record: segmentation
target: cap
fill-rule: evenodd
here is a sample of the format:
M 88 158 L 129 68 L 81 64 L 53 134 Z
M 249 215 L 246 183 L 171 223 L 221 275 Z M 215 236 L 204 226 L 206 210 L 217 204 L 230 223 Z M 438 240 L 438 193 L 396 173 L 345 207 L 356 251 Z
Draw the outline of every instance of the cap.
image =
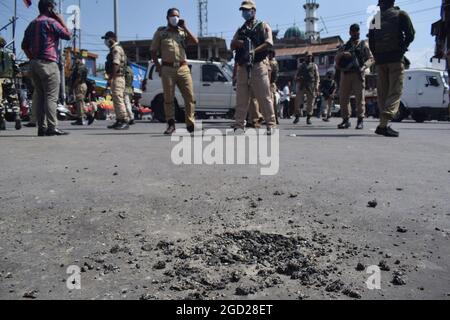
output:
M 358 31 L 356 32 L 360 31 L 360 25 L 358 24 L 352 24 L 350 27 L 350 31 Z
M 109 31 L 100 39 L 104 39 L 117 38 L 115 33 L 111 31 Z
M 241 3 L 241 6 L 239 10 L 246 10 L 255 9 L 256 11 L 256 5 L 255 1 L 251 0 L 246 0 Z
M 310 52 L 308 50 L 305 54 L 306 57 L 311 57 L 314 55 Z

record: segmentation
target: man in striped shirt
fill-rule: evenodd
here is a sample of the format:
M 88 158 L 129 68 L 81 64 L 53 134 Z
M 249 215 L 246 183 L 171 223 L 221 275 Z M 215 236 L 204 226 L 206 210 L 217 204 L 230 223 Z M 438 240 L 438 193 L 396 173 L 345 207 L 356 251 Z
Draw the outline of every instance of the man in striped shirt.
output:
M 52 0 L 40 0 L 38 7 L 40 14 L 34 21 L 32 21 L 26 30 L 22 45 L 22 49 L 30 60 L 31 74 L 36 93 L 33 105 L 37 116 L 38 136 L 59 136 L 68 134 L 57 128 L 57 120 L 56 111 L 60 88 L 60 71 L 58 66 L 59 56 L 58 49 L 60 39 L 71 40 L 71 34 L 64 21 L 62 16 L 55 13 L 56 3 Z

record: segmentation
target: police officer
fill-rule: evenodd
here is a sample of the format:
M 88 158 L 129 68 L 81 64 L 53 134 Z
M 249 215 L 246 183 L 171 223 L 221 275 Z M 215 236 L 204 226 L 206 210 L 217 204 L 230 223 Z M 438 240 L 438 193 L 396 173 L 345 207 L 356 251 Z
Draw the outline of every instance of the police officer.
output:
M 410 18 L 407 13 L 394 6 L 396 0 L 379 0 L 381 20 L 381 25 L 377 26 L 376 22 L 369 32 L 369 45 L 375 57 L 378 77 L 377 81 L 378 103 L 380 111 L 380 123 L 376 131 L 376 134 L 388 137 L 399 137 L 399 133 L 393 129 L 388 125 L 397 113 L 399 108 L 403 87 L 405 64 L 405 54 L 408 50 L 409 45 L 414 41 L 415 31 Z
M 323 98 L 325 107 L 322 114 L 323 120 L 324 121 L 326 122 L 330 122 L 331 114 L 334 102 L 335 95 L 336 89 L 336 83 L 334 80 L 334 72 L 332 71 L 328 71 L 326 77 L 327 78 L 322 81 L 321 80 L 320 89 Z
M 187 61 L 186 49 L 187 41 L 197 46 L 199 42 L 197 38 L 188 28 L 185 21 L 180 18 L 180 9 L 172 8 L 167 11 L 167 19 L 168 25 L 157 30 L 153 38 L 151 49 L 152 60 L 156 66 L 156 70 L 160 73 L 164 92 L 164 110 L 168 127 L 164 134 L 171 135 L 176 132 L 174 103 L 175 99 L 175 86 L 178 87 L 183 97 L 185 105 L 185 118 L 187 129 L 191 134 L 195 129 L 195 103 L 196 105 L 192 76 Z M 162 63 L 159 62 L 158 55 L 161 56 Z
M 112 125 L 108 127 L 108 129 L 123 130 L 129 130 L 129 119 L 126 108 L 124 96 L 126 85 L 125 75 L 127 58 L 123 49 L 119 44 L 116 36 L 114 32 L 108 31 L 103 38 L 105 42 L 105 45 L 110 48 L 110 52 L 107 57 L 107 61 L 105 66 L 105 70 L 108 77 L 108 81 L 111 87 L 113 101 L 116 117 L 116 122 Z
M 301 63 L 297 72 L 296 77 L 297 85 L 295 105 L 295 117 L 294 124 L 298 124 L 300 117 L 301 113 L 300 109 L 301 105 L 304 105 L 305 97 L 306 94 L 307 125 L 312 125 L 311 119 L 313 112 L 315 99 L 319 91 L 320 77 L 318 66 L 313 62 L 313 55 L 307 51 L 305 61 Z
M 271 28 L 267 23 L 256 20 L 256 5 L 254 1 L 249 0 L 242 2 L 240 10 L 245 21 L 244 25 L 238 29 L 231 43 L 231 48 L 236 51 L 237 75 L 237 95 L 235 119 L 235 131 L 237 134 L 245 132 L 244 125 L 252 95 L 256 98 L 261 110 L 266 123 L 267 132 L 271 136 L 276 125 L 276 121 L 271 91 L 270 78 L 269 74 L 270 70 L 270 64 L 268 60 L 269 50 L 273 45 L 273 37 Z
M 125 76 L 126 81 L 125 98 L 124 96 L 125 101 L 126 109 L 128 116 L 130 120 L 128 125 L 133 125 L 135 124 L 134 119 L 134 114 L 132 108 L 132 103 L 134 92 L 133 84 L 134 78 L 134 72 L 129 62 L 128 61 Z
M 77 126 L 83 126 L 83 117 L 85 110 L 85 100 L 87 92 L 87 86 L 86 82 L 87 80 L 88 70 L 83 61 L 81 54 L 76 56 L 75 64 L 72 73 L 71 77 L 72 91 L 74 92 L 77 112 L 77 117 L 76 121 L 71 124 Z M 92 118 L 92 115 L 87 116 Z
M 273 104 L 276 120 L 276 124 L 279 125 L 278 113 L 278 109 L 276 99 L 276 94 L 278 90 L 278 88 L 276 82 L 278 81 L 279 73 L 279 67 L 278 63 L 276 59 L 276 54 L 275 50 L 271 49 L 269 52 L 270 75 L 271 90 L 273 102 Z
M 356 104 L 358 121 L 356 129 L 361 131 L 364 127 L 365 109 L 365 72 L 373 65 L 374 61 L 373 56 L 366 41 L 360 40 L 360 27 L 357 23 L 350 26 L 350 39 L 340 50 L 336 59 L 336 65 L 341 74 L 340 83 L 340 102 L 343 121 L 338 127 L 340 129 L 349 129 L 351 126 L 350 120 L 351 114 L 350 97 L 353 93 L 356 100 Z

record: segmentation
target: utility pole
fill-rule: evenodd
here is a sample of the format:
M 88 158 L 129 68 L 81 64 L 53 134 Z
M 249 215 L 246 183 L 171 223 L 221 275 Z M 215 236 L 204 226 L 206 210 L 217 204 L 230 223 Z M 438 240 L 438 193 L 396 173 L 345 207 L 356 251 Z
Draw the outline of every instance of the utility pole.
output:
M 118 11 L 119 7 L 119 2 L 118 0 L 114 0 L 114 32 L 119 40 L 119 15 Z
M 15 56 L 16 54 L 16 29 L 17 11 L 17 0 L 15 0 L 14 3 L 14 11 L 13 24 L 12 29 L 13 37 L 12 35 L 13 41 L 13 52 Z
M 79 47 L 80 51 L 82 47 L 81 32 L 81 0 L 79 0 L 79 9 L 78 13 L 79 17 L 78 15 L 79 27 L 78 33 L 79 43 Z

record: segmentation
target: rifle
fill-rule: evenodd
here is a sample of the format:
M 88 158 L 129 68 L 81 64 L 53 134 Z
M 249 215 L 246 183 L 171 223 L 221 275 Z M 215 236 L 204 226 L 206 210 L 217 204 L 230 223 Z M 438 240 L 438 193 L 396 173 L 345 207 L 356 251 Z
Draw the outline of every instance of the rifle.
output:
M 251 72 L 254 64 L 254 60 L 253 45 L 251 39 L 247 37 L 247 38 L 244 39 L 244 47 L 246 58 L 246 65 L 248 76 L 248 84 L 250 87 L 251 81 Z

